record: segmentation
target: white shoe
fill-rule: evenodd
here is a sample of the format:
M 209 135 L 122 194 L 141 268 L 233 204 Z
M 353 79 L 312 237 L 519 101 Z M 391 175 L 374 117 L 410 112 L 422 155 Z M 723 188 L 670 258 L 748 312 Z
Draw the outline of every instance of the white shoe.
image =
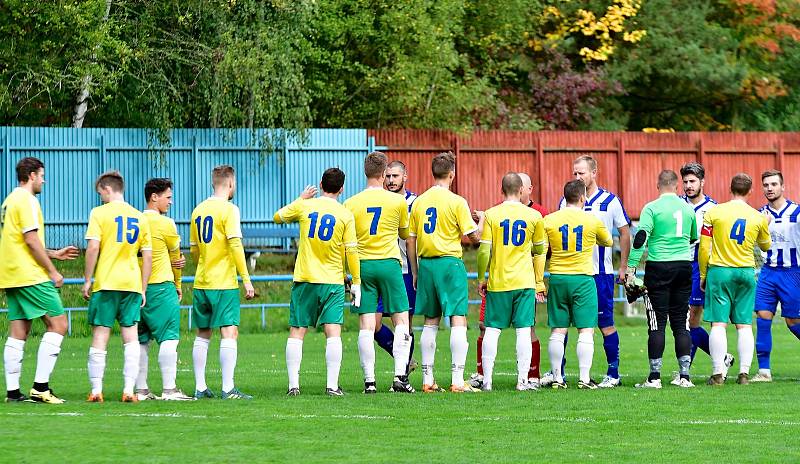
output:
M 534 383 L 532 383 L 528 381 L 527 381 L 518 382 L 516 389 L 518 391 L 535 391 L 539 389 L 539 387 L 538 382 Z
M 648 380 L 644 382 L 639 384 L 639 383 L 635 384 L 635 388 L 643 388 L 660 389 L 662 388 L 662 384 L 661 379 L 657 379 L 652 381 Z
M 537 390 L 541 387 L 540 382 L 538 378 L 529 378 L 528 380 L 528 384 L 532 385 Z
M 555 381 L 555 378 L 552 372 L 548 372 L 543 375 L 542 376 L 539 382 L 540 386 L 545 387 L 551 386 Z
M 759 371 L 756 375 L 749 379 L 750 382 L 772 382 L 772 378 L 771 373 L 770 371 L 765 371 L 759 370 Z
M 480 389 L 483 387 L 484 381 L 484 376 L 480 374 L 476 373 L 471 375 L 467 382 L 471 387 L 475 388 Z
M 603 379 L 598 385 L 599 388 L 614 388 L 620 385 L 622 381 L 618 378 L 611 377 L 607 375 Z
M 730 353 L 726 353 L 724 360 L 724 365 L 723 378 L 727 380 L 728 372 L 729 368 L 733 365 L 735 361 L 735 357 L 731 354 Z
M 159 400 L 160 398 L 154 394 L 148 389 L 137 389 L 135 392 L 136 398 L 137 396 L 138 401 Z
M 481 391 L 486 392 L 491 392 L 492 390 L 492 385 L 488 383 L 483 383 L 479 388 Z
M 681 386 L 681 378 L 679 372 L 673 372 L 672 380 L 670 382 L 671 385 L 677 386 Z
M 679 378 L 679 382 L 675 385 L 682 388 L 692 388 L 696 386 L 688 379 L 684 378 L 683 378 Z M 672 382 L 671 382 L 671 383 L 675 384 Z
M 160 399 L 167 401 L 193 401 L 197 399 L 197 398 L 184 394 L 180 389 L 174 389 L 172 390 L 164 390 Z

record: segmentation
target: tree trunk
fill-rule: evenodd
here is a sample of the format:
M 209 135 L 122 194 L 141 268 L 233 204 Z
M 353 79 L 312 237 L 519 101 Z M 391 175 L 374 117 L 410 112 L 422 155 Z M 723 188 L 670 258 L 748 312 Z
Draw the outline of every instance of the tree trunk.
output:
M 77 98 L 73 116 L 72 127 L 78 128 L 82 128 L 88 108 L 88 102 L 90 94 L 89 89 L 93 77 L 89 74 L 87 74 L 82 78 L 81 85 L 81 89 Z M 105 3 L 106 8 L 103 17 L 103 23 L 107 22 L 109 17 L 111 5 L 113 0 L 106 0 Z M 96 53 L 92 53 L 92 60 L 96 60 Z

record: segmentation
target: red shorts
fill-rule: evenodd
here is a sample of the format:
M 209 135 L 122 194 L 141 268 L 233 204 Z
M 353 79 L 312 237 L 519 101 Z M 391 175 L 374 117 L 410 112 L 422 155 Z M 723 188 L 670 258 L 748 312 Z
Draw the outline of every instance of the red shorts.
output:
M 486 298 L 484 295 L 481 300 L 481 303 L 479 315 L 479 320 L 482 324 L 483 323 L 485 319 L 486 302 Z

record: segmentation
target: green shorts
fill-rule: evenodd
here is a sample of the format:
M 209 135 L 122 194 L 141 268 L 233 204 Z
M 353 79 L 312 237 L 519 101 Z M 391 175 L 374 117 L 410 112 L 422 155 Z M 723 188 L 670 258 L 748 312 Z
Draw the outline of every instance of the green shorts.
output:
M 344 309 L 345 299 L 344 284 L 320 284 L 294 281 L 291 292 L 289 323 L 291 327 L 314 327 L 324 324 L 344 324 Z
M 586 275 L 570 275 L 556 274 L 550 276 L 547 298 L 548 326 L 552 328 L 567 328 L 571 325 L 579 329 L 588 328 L 594 328 L 598 322 L 598 312 L 597 291 L 594 277 Z
M 146 343 L 153 339 L 159 344 L 165 340 L 180 340 L 180 309 L 175 285 L 172 281 L 148 285 L 146 293 L 146 304 L 141 313 L 141 318 L 138 328 L 139 343 Z
M 238 326 L 240 322 L 240 308 L 239 289 L 233 289 L 215 290 L 211 289 L 193 289 L 193 295 L 192 324 L 199 329 L 217 328 L 227 326 Z
M 468 312 L 468 290 L 466 270 L 463 261 L 457 257 L 446 256 L 435 258 L 420 258 L 417 282 L 416 313 L 431 318 L 458 316 L 466 316 Z
M 140 314 L 142 299 L 141 294 L 136 292 L 106 290 L 103 290 L 92 293 L 88 309 L 88 321 L 90 325 L 95 326 L 113 327 L 116 319 L 121 327 L 130 327 L 136 324 L 140 319 Z
M 361 303 L 360 307 L 351 306 L 351 312 L 357 314 L 369 314 L 376 313 L 379 295 L 383 300 L 383 314 L 391 314 L 409 311 L 409 303 L 400 263 L 397 259 L 378 259 L 374 260 L 360 260 L 361 282 Z
M 43 283 L 29 286 L 12 288 L 5 289 L 8 305 L 8 320 L 33 320 L 44 316 L 53 317 L 59 316 L 64 314 L 63 305 L 58 291 L 53 283 L 48 281 Z
M 508 291 L 488 291 L 486 294 L 486 306 L 484 323 L 486 327 L 502 329 L 508 328 L 512 323 L 515 328 L 530 327 L 534 325 L 535 317 L 536 294 L 534 289 L 519 289 Z
M 754 269 L 749 267 L 741 268 L 710 266 L 708 270 L 706 281 L 706 295 L 704 313 L 704 321 L 709 322 L 731 323 L 738 324 L 752 324 L 752 314 L 755 301 L 756 283 Z

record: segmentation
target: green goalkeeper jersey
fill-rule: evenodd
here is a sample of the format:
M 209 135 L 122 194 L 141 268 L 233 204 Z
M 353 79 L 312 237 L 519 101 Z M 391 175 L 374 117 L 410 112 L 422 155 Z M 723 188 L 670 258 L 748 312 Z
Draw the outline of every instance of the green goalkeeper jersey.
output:
M 628 260 L 628 267 L 635 267 L 639 265 L 645 246 L 648 251 L 648 261 L 658 262 L 673 261 L 693 261 L 693 253 L 691 244 L 698 240 L 697 231 L 696 216 L 692 207 L 674 193 L 664 193 L 658 199 L 647 204 L 642 210 L 637 233 L 634 237 L 634 242 Z

